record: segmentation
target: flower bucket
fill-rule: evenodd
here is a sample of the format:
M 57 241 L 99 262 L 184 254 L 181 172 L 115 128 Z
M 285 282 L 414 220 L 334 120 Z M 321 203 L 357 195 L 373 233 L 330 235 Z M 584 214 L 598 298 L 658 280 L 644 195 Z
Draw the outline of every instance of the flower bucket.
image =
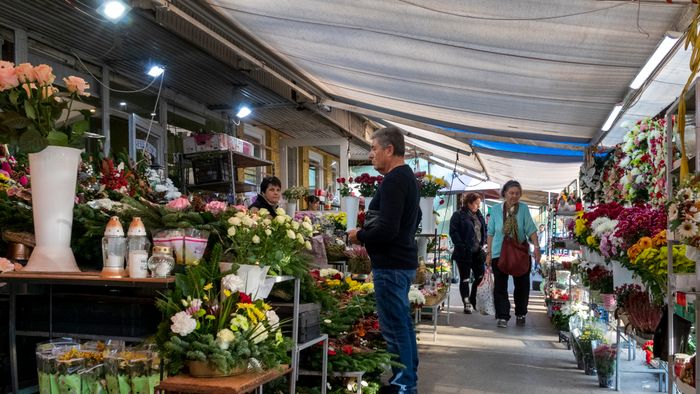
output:
M 31 173 L 32 201 L 36 245 L 24 270 L 31 271 L 56 272 L 80 272 L 70 246 L 77 175 L 81 151 L 74 148 L 50 146 L 38 153 L 29 154 L 30 169 Z
M 589 293 L 590 295 L 590 303 L 594 303 L 597 304 L 599 303 L 601 299 L 601 295 L 600 290 L 593 290 L 591 289 Z
M 373 198 L 374 197 L 364 197 L 364 203 L 365 211 L 367 211 L 368 210 L 370 205 Z
M 435 231 L 435 219 L 433 213 L 434 197 L 421 197 L 419 202 L 422 216 L 421 217 L 421 234 L 433 234 Z
M 221 371 L 214 366 L 209 363 L 205 361 L 187 361 L 187 364 L 189 371 L 190 376 L 200 378 L 223 377 L 237 375 L 241 374 L 247 371 L 247 365 L 242 366 L 234 368 L 228 371 Z
M 600 374 L 599 372 L 598 377 L 599 387 L 602 388 L 614 388 L 614 374 L 610 375 Z
M 297 203 L 295 202 L 287 202 L 285 210 L 285 213 L 289 216 L 294 217 L 295 214 L 297 210 Z
M 642 285 L 639 279 L 633 277 L 633 272 L 622 266 L 620 262 L 613 260 L 611 262 L 613 274 L 613 285 L 615 288 L 621 286 L 625 284 L 637 284 Z
M 350 230 L 357 227 L 357 218 L 359 211 L 359 197 L 353 196 L 344 196 L 343 200 L 347 217 L 346 230 Z
M 606 310 L 610 311 L 614 310 L 616 306 L 616 302 L 615 295 L 613 294 L 601 294 L 600 296 L 602 299 L 603 305 Z

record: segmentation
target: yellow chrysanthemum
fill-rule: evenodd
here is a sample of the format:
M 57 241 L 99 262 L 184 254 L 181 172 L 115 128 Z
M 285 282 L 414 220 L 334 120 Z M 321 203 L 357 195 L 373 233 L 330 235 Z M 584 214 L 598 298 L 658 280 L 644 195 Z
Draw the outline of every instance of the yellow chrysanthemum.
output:
M 598 242 L 596 238 L 592 235 L 590 235 L 586 238 L 586 242 L 588 246 L 592 246 L 593 247 L 597 246 Z

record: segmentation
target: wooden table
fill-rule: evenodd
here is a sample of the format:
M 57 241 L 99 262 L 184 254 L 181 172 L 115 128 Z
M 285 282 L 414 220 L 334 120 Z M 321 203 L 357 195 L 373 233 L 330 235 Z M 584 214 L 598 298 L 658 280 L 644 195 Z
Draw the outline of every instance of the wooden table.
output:
M 211 378 L 196 378 L 184 375 L 179 375 L 167 378 L 160 383 L 156 389 L 167 392 L 188 393 L 236 394 L 248 393 L 261 387 L 266 383 L 270 382 L 291 372 L 291 368 L 287 365 L 282 366 L 258 373 L 248 373 L 229 377 Z

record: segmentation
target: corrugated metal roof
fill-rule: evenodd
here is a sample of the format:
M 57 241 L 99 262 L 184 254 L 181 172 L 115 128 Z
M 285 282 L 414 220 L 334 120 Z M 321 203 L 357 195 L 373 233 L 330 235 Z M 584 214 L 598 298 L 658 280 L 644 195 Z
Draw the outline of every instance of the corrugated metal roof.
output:
M 166 68 L 164 87 L 209 107 L 233 106 L 242 101 L 256 109 L 254 114 L 258 120 L 293 137 L 302 138 L 312 136 L 337 137 L 343 134 L 339 128 L 311 111 L 296 111 L 291 100 L 291 88 L 261 70 L 252 69 L 249 63 L 239 57 L 229 48 L 208 36 L 164 8 L 156 9 L 151 16 L 146 10 L 132 9 L 126 22 L 115 24 L 105 21 L 95 11 L 101 2 L 90 0 L 71 2 L 44 0 L 9 0 L 4 2 L 0 25 L 27 30 L 29 37 L 65 53 L 76 52 L 85 63 L 108 64 L 114 73 L 141 86 L 147 85 L 151 80 L 145 73 L 151 63 L 163 64 Z M 73 62 L 72 66 L 78 70 L 83 70 L 76 60 L 67 55 L 62 61 Z M 149 89 L 155 95 L 158 87 L 157 83 Z M 100 94 L 95 86 L 94 94 Z

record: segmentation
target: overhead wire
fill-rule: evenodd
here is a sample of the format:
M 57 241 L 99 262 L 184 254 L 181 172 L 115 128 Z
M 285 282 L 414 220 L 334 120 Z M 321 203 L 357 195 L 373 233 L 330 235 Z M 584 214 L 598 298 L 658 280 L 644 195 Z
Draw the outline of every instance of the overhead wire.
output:
M 104 84 L 98 77 L 93 74 L 83 62 L 81 58 L 73 51 L 70 53 L 77 59 L 79 63 L 88 74 L 100 85 L 106 89 L 113 92 L 122 93 L 137 93 L 142 92 L 150 88 L 153 84 L 159 77 L 154 77 L 149 84 L 142 88 L 134 90 L 123 90 L 112 88 Z

